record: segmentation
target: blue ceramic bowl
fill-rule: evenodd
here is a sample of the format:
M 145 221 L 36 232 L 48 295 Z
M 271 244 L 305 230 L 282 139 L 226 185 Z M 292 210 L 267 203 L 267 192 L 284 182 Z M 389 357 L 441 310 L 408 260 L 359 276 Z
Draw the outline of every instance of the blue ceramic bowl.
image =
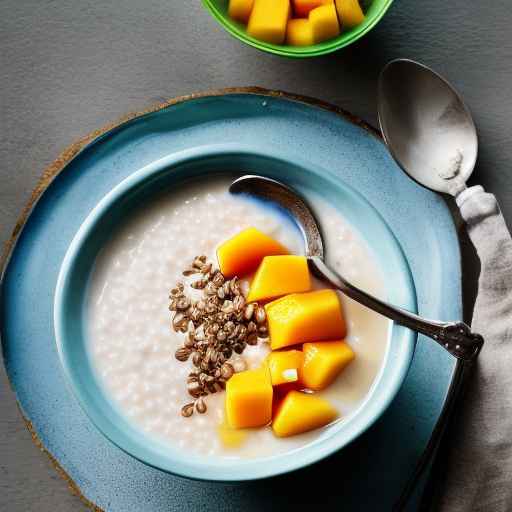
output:
M 184 182 L 198 177 L 206 181 L 216 174 L 247 172 L 266 175 L 286 182 L 306 195 L 311 191 L 319 193 L 337 208 L 367 241 L 377 262 L 382 267 L 389 301 L 416 312 L 416 300 L 413 282 L 407 262 L 395 237 L 377 211 L 357 192 L 333 176 L 328 170 L 316 167 L 298 158 L 292 161 L 277 153 L 230 144 L 201 147 L 174 154 L 153 163 L 128 177 L 103 198 L 86 219 L 73 240 L 64 258 L 57 283 L 54 311 L 56 341 L 63 368 L 73 392 L 84 410 L 99 430 L 110 440 L 128 453 L 145 463 L 163 470 L 191 478 L 222 481 L 241 481 L 263 478 L 288 472 L 318 461 L 345 446 L 372 425 L 388 406 L 401 386 L 413 356 L 416 337 L 411 331 L 396 325 L 390 327 L 388 347 L 383 366 L 369 394 L 360 408 L 349 417 L 322 430 L 316 440 L 303 447 L 284 454 L 257 459 L 227 460 L 204 458 L 172 448 L 145 434 L 129 421 L 109 398 L 96 374 L 87 348 L 86 309 L 88 281 L 97 255 L 111 234 L 134 209 L 144 204 L 161 191 L 174 189 Z

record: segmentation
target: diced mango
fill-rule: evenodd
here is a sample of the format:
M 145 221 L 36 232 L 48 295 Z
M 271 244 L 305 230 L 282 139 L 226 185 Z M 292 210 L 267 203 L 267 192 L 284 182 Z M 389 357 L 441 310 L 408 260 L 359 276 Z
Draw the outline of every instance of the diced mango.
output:
M 288 250 L 279 243 L 255 228 L 251 227 L 242 231 L 232 238 L 220 245 L 217 249 L 217 257 L 220 269 L 226 278 L 230 278 L 236 275 L 242 276 L 255 271 L 265 256 L 288 254 Z
M 228 13 L 230 17 L 242 23 L 246 24 L 248 21 L 253 8 L 254 0 L 229 0 Z
M 295 391 L 290 391 L 279 405 L 272 423 L 272 427 L 275 434 L 280 437 L 285 437 L 302 433 L 324 426 L 330 423 L 338 417 L 338 412 L 326 401 L 314 395 Z
M 341 372 L 355 357 L 354 351 L 345 341 L 326 341 L 324 342 L 304 343 L 303 347 L 304 355 L 304 362 L 301 374 L 304 386 L 315 391 L 322 390 L 332 383 Z
M 254 6 L 249 21 L 247 29 L 248 34 L 257 39 L 275 44 L 281 44 L 285 41 L 286 27 L 291 11 L 290 4 L 290 0 L 254 0 Z
M 336 37 L 340 34 L 340 27 L 337 12 L 334 3 L 323 5 L 312 10 L 309 14 L 309 20 L 312 30 L 314 43 L 318 43 Z
M 271 345 L 273 350 L 287 346 L 307 342 L 344 338 L 346 334 L 346 326 L 339 298 L 333 290 L 328 289 L 299 294 L 291 294 L 269 303 L 265 306 L 268 322 Z
M 308 18 L 309 12 L 315 8 L 328 3 L 333 3 L 334 0 L 292 0 L 293 13 L 296 18 Z
M 268 256 L 263 259 L 252 281 L 247 299 L 249 302 L 265 300 L 276 298 L 291 293 L 310 291 L 311 283 L 307 261 L 304 256 L 282 255 L 280 256 Z
M 286 37 L 286 42 L 288 45 L 299 46 L 309 46 L 314 44 L 313 39 L 313 34 L 311 26 L 308 19 L 292 19 L 288 21 Z
M 292 383 L 299 383 L 301 380 L 301 371 L 304 361 L 302 352 L 298 350 L 289 350 L 287 351 L 271 352 L 267 358 L 267 363 L 270 373 L 271 382 L 273 386 L 277 386 Z
M 356 26 L 360 24 L 364 21 L 365 17 L 358 0 L 335 0 L 336 9 L 338 14 L 339 20 L 343 28 L 351 28 Z
M 258 427 L 266 425 L 271 421 L 272 413 L 272 405 L 273 391 L 268 368 L 264 367 L 256 370 L 249 370 L 237 373 L 230 378 L 226 384 L 226 415 L 228 423 L 231 428 L 241 428 Z

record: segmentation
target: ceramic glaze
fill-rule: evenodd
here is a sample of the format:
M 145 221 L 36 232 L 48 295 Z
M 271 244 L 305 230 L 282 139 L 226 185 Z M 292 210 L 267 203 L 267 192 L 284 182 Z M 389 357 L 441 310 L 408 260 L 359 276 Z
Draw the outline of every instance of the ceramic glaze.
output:
M 169 291 L 177 281 L 188 281 L 180 274 L 198 254 L 205 254 L 215 262 L 215 246 L 245 228 L 253 226 L 278 240 L 294 254 L 303 254 L 303 242 L 299 231 L 282 212 L 258 201 L 228 194 L 228 181 L 218 179 L 204 188 L 200 184 L 186 185 L 179 192 L 169 193 L 145 206 L 124 222 L 102 250 L 97 260 L 91 280 L 89 295 L 88 347 L 98 377 L 115 406 L 144 432 L 174 447 L 206 456 L 232 457 L 263 457 L 300 447 L 318 437 L 319 430 L 284 440 L 274 436 L 270 427 L 250 430 L 239 447 L 226 446 L 219 434 L 219 425 L 223 423 L 225 391 L 205 397 L 208 408 L 206 414 L 183 418 L 180 413 L 181 407 L 192 400 L 186 391 L 186 377 L 193 367 L 190 361 L 183 363 L 176 360 L 173 353 L 183 342 L 183 335 L 170 329 Z M 386 319 L 349 300 L 342 299 L 349 328 L 348 340 L 356 352 L 356 359 L 330 387 L 320 393 L 338 409 L 342 421 L 347 421 L 367 395 L 381 367 L 387 346 L 389 323 Z M 369 248 L 334 208 L 314 195 L 311 199 L 327 240 L 327 260 L 350 280 L 377 295 L 385 296 L 382 276 Z M 267 343 L 248 346 L 242 355 L 249 368 L 257 368 L 269 351 Z
M 264 149 L 292 163 L 300 153 L 308 160 L 308 173 L 267 160 L 229 155 L 222 168 L 233 161 L 239 171 L 264 172 L 303 190 L 316 190 L 343 214 L 372 247 L 377 247 L 376 261 L 386 270 L 384 276 L 389 300 L 408 308 L 415 306 L 399 293 L 407 288 L 398 251 L 389 251 L 390 241 L 385 229 L 375 228 L 374 206 L 398 241 L 414 277 L 419 312 L 426 317 L 453 319 L 462 316 L 461 281 L 457 234 L 444 199 L 415 184 L 393 163 L 380 139 L 324 103 L 323 108 L 267 92 L 251 90 L 186 100 L 143 117 L 138 117 L 95 139 L 76 157 L 76 146 L 68 149 L 57 165 L 64 170 L 51 182 L 31 212 L 6 267 L 0 289 L 0 337 L 8 376 L 23 412 L 39 438 L 86 498 L 103 510 L 175 512 L 206 509 L 212 504 L 219 509 L 253 511 L 267 503 L 286 511 L 305 497 L 296 490 L 313 488 L 329 498 L 329 503 L 342 503 L 344 511 L 360 511 L 362 502 L 371 510 L 391 510 L 425 446 L 444 403 L 454 364 L 453 359 L 420 335 L 413 363 L 400 391 L 384 415 L 381 392 L 390 382 L 379 382 L 358 415 L 320 442 L 287 456 L 236 463 L 231 470 L 228 460 L 206 468 L 176 454 L 165 455 L 145 439 L 141 445 L 120 416 L 107 417 L 111 407 L 102 408 L 100 391 L 93 387 L 81 348 L 81 333 L 71 329 L 72 341 L 60 352 L 54 348 L 58 323 L 54 320 L 57 280 L 72 241 L 101 199 L 144 167 L 167 157 L 167 166 L 177 161 L 185 150 L 205 154 L 204 143 L 236 141 L 237 148 Z M 327 460 L 288 478 L 266 479 L 226 486 L 213 482 L 193 482 L 176 474 L 211 480 L 253 480 L 293 470 L 329 456 Z M 381 380 L 386 380 L 388 361 L 400 364 L 400 348 L 412 342 L 394 327 Z M 69 325 L 59 324 L 67 330 L 81 320 L 78 309 L 66 308 L 65 314 L 76 313 Z M 346 449 L 341 449 L 378 417 L 380 421 Z M 89 267 L 87 258 L 75 271 L 85 274 Z M 367 200 L 361 204 L 350 191 L 356 190 Z M 202 173 L 213 168 L 202 158 Z M 415 488 L 420 497 L 425 480 Z M 82 283 L 77 279 L 78 292 L 82 298 Z M 172 172 L 168 184 L 176 183 Z

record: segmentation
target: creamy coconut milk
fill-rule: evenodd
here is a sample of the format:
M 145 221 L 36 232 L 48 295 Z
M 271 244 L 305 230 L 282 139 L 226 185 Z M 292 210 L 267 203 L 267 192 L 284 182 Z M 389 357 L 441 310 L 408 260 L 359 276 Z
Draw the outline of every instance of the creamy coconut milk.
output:
M 88 340 L 91 357 L 99 378 L 112 401 L 143 431 L 174 447 L 179 447 L 201 455 L 219 457 L 256 457 L 280 453 L 302 446 L 319 436 L 317 431 L 284 439 L 275 437 L 269 427 L 244 432 L 230 448 L 219 434 L 219 427 L 224 421 L 224 391 L 206 397 L 207 413 L 185 418 L 179 413 L 183 404 L 191 401 L 186 389 L 186 378 L 192 367 L 191 361 L 184 363 L 175 360 L 174 353 L 183 342 L 183 335 L 170 329 L 169 289 L 182 279 L 181 273 L 197 254 L 205 254 L 215 262 L 215 246 L 247 227 L 253 226 L 280 241 L 294 254 L 303 254 L 302 238 L 293 224 L 276 210 L 258 202 L 229 194 L 227 181 L 220 179 L 209 183 L 207 187 L 191 184 L 156 200 L 128 218 L 102 250 L 95 265 L 89 290 Z M 356 358 L 330 387 L 319 393 L 339 409 L 342 421 L 346 421 L 365 399 L 382 365 L 387 345 L 389 321 L 344 297 L 342 301 L 349 331 L 348 341 L 356 352 Z M 328 248 L 327 261 L 351 281 L 377 296 L 385 297 L 382 277 L 368 247 L 334 208 L 319 197 L 309 197 L 322 227 Z M 250 368 L 258 367 L 269 351 L 267 344 L 247 347 L 242 355 Z

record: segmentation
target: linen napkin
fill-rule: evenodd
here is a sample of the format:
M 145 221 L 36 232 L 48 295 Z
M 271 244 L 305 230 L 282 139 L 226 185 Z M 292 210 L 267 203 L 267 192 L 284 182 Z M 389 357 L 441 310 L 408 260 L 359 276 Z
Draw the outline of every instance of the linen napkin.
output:
M 479 185 L 463 191 L 457 198 L 457 203 L 466 222 L 469 235 L 477 251 L 481 264 L 477 297 L 473 313 L 472 330 L 484 336 L 485 343 L 468 383 L 459 414 L 450 430 L 449 451 L 445 473 L 441 486 L 438 502 L 434 509 L 443 512 L 501 512 L 512 511 L 512 240 L 494 195 L 487 193 Z

